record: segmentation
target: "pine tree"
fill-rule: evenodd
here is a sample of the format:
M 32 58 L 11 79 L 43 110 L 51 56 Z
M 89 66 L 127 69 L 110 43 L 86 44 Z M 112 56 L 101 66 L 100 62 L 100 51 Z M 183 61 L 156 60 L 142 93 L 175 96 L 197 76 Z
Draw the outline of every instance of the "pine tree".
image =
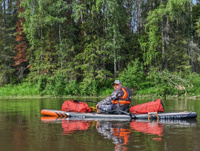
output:
M 189 40 L 191 37 L 191 27 L 190 24 L 192 23 L 187 21 L 191 18 L 190 4 L 192 4 L 187 0 L 171 0 L 167 1 L 161 1 L 159 7 L 149 12 L 148 16 L 146 20 L 147 21 L 146 25 L 146 32 L 148 36 L 140 39 L 141 41 L 141 46 L 144 52 L 144 58 L 146 65 L 152 65 L 155 67 L 159 67 L 160 70 L 167 69 L 172 71 L 183 70 L 190 68 L 189 63 L 190 55 L 186 52 L 190 52 L 188 48 L 190 42 Z
M 0 24 L 0 50 L 1 48 L 0 55 L 0 72 L 1 70 L 0 77 L 0 86 L 7 84 L 11 82 L 15 82 L 14 72 L 15 70 L 13 66 L 14 62 L 13 58 L 15 55 L 16 54 L 13 48 L 16 45 L 15 38 L 13 35 L 14 34 L 16 30 L 15 29 L 17 17 L 16 16 L 16 4 L 17 4 L 16 0 L 12 0 L 6 1 L 8 0 L 2 0 L 0 3 L 1 4 L 0 11 L 0 19 L 1 17 Z

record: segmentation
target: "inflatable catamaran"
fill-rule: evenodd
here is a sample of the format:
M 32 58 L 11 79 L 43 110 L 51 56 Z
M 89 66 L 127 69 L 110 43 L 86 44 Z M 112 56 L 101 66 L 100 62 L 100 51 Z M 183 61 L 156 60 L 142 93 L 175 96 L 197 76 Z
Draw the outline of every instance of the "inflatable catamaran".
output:
M 146 114 L 134 114 L 130 113 L 129 115 L 123 114 L 117 115 L 119 114 L 106 114 L 88 113 L 87 113 L 69 112 L 57 110 L 42 109 L 44 110 L 41 110 L 41 114 L 43 115 L 55 117 L 69 118 L 86 119 L 90 118 L 107 119 L 190 119 L 198 117 L 196 112 L 189 111 L 191 112 L 174 112 L 162 113 L 150 112 Z
M 127 120 L 134 119 L 193 119 L 197 117 L 197 113 L 192 111 L 176 112 L 164 112 L 164 107 L 162 102 L 160 98 L 158 100 L 133 106 L 130 109 L 130 113 L 129 113 L 122 111 L 118 112 L 121 114 L 99 114 L 95 112 L 92 112 L 91 108 L 84 102 L 71 101 L 67 100 L 63 103 L 62 108 L 62 110 L 57 110 L 45 109 L 41 110 L 41 114 L 47 116 L 57 117 L 66 118 L 88 119 L 113 119 L 122 120 L 129 119 Z

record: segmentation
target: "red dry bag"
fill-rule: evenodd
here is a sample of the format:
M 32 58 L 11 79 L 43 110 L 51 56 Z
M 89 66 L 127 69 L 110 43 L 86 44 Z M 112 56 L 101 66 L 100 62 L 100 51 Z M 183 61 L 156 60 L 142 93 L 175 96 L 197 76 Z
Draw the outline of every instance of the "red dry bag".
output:
M 66 100 L 62 105 L 62 111 L 75 112 L 83 112 L 81 113 L 86 112 L 92 112 L 91 108 L 86 104 L 88 103 L 82 102 L 71 100 Z
M 150 102 L 137 105 L 133 106 L 130 108 L 130 112 L 136 114 L 145 114 L 151 112 L 164 112 L 164 107 L 162 102 L 161 99 L 158 99 L 158 100 Z

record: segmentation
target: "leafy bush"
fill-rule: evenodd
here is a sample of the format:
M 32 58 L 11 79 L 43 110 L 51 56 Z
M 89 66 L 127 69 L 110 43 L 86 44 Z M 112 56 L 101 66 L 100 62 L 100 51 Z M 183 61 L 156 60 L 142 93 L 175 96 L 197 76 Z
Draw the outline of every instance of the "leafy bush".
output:
M 200 86 L 199 88 L 200 82 L 200 75 L 196 73 L 189 72 L 187 75 L 187 79 L 189 82 L 188 88 L 186 89 L 188 89 L 188 93 L 192 95 L 199 95 L 200 93 Z
M 9 84 L 3 87 L 0 87 L 0 96 L 26 96 L 39 95 L 39 91 L 38 86 L 29 82 L 23 82 L 23 83 L 16 85 Z
M 99 94 L 101 96 L 106 96 L 111 95 L 111 93 L 115 90 L 112 88 L 106 88 L 108 89 L 104 88 L 102 89 L 100 89 Z
M 66 77 L 62 75 L 58 75 L 57 77 L 56 75 L 55 82 L 55 89 L 54 89 L 56 96 L 60 95 L 64 95 L 65 93 L 66 79 Z
M 39 91 L 42 92 L 46 87 L 47 81 L 47 77 L 45 76 L 41 76 L 38 81 L 38 83 Z
M 126 86 L 131 89 L 133 88 L 134 89 L 140 89 L 144 88 L 145 76 L 144 72 L 144 68 L 142 64 L 139 61 L 139 59 L 136 59 L 136 60 L 128 64 L 127 68 L 119 75 L 119 79 L 122 81 L 124 86 Z
M 192 96 L 200 94 L 200 75 L 196 73 L 192 72 L 169 72 L 167 69 L 161 72 L 154 68 L 151 68 L 146 74 L 142 65 L 140 65 L 138 60 L 133 61 L 135 62 L 130 63 L 124 71 L 119 75 L 119 79 L 123 82 L 123 85 L 135 90 L 134 93 L 142 95 L 149 94 L 154 94 L 160 96 L 166 97 L 168 95 L 192 95 Z M 114 91 L 112 84 L 115 79 L 108 79 L 99 81 L 97 80 L 90 80 L 89 78 L 85 78 L 81 83 L 75 80 L 71 81 L 67 81 L 66 76 L 64 75 L 59 75 L 52 77 L 46 77 L 45 75 L 38 78 L 38 81 L 23 81 L 22 83 L 14 85 L 10 84 L 0 88 L 0 96 L 24 96 L 43 95 L 60 96 L 69 95 L 73 96 L 75 95 L 98 96 L 98 95 L 105 96 L 109 95 Z
M 98 82 L 95 80 L 88 80 L 84 79 L 83 82 L 80 83 L 80 91 L 81 95 L 91 95 L 95 96 L 96 95 L 97 97 L 98 91 Z
M 66 76 L 62 75 L 55 75 L 57 76 L 49 77 L 48 78 L 44 76 L 43 78 L 42 76 L 38 83 L 39 84 L 39 88 L 41 93 L 41 95 L 46 95 L 61 96 L 65 94 L 66 78 Z
M 79 87 L 79 83 L 75 80 L 71 81 L 70 82 L 66 84 L 65 89 L 65 94 L 68 95 L 79 95 L 80 92 Z

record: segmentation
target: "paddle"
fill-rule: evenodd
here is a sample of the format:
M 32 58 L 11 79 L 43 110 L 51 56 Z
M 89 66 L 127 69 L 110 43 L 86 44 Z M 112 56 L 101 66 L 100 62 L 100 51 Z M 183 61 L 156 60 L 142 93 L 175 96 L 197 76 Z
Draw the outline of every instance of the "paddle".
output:
M 98 103 L 98 101 L 94 101 L 86 100 L 83 102 L 89 102 L 94 103 Z
M 136 116 L 134 114 L 126 112 L 126 111 L 119 110 L 115 110 L 125 114 L 130 116 L 132 120 L 133 119 L 136 119 Z
M 98 101 L 96 101 L 84 100 L 85 101 L 73 100 L 76 102 L 89 102 L 94 103 L 98 103 Z

